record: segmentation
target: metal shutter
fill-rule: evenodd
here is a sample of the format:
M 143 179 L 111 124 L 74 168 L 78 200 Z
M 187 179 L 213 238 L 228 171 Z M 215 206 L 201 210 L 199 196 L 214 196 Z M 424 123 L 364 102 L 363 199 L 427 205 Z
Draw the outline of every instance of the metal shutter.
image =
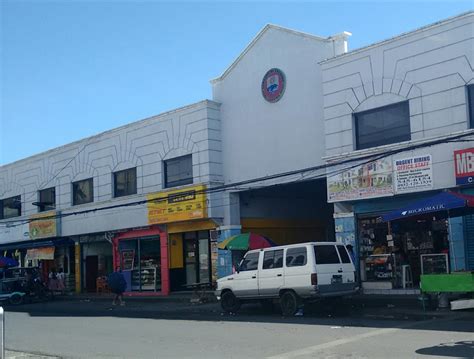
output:
M 474 215 L 469 215 L 464 217 L 465 236 L 466 250 L 466 262 L 468 270 L 474 270 Z

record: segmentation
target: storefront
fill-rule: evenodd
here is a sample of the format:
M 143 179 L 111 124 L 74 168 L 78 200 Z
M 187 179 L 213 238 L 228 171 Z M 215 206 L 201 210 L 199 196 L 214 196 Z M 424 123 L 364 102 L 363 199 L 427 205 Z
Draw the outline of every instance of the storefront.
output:
M 365 293 L 380 294 L 384 293 L 411 294 L 418 292 L 421 274 L 444 273 L 464 269 L 464 250 L 459 249 L 464 243 L 462 224 L 462 217 L 455 217 L 442 209 L 449 207 L 450 200 L 443 197 L 446 189 L 434 190 L 433 160 L 430 154 L 407 156 L 392 156 L 354 167 L 328 178 L 328 197 L 330 202 L 335 202 L 335 215 L 336 239 L 354 248 L 358 278 Z M 401 211 L 398 217 L 389 217 L 391 211 Z M 420 207 L 412 211 L 410 206 L 417 202 Z
M 357 215 L 359 258 L 359 275 L 364 289 L 376 289 L 417 288 L 419 283 L 421 273 L 449 273 L 449 246 L 448 235 L 449 227 L 447 217 L 437 214 L 429 215 L 389 222 L 383 222 L 381 214 L 375 215 Z
M 206 185 L 195 185 L 175 190 L 170 190 L 148 195 L 148 224 L 153 225 L 160 225 L 166 232 L 167 249 L 169 254 L 169 262 L 166 263 L 170 282 L 170 289 L 174 291 L 185 290 L 198 283 L 213 283 L 217 278 L 217 241 L 211 239 L 211 232 L 216 229 L 217 225 L 214 221 L 208 218 L 207 209 Z
M 75 239 L 80 246 L 81 270 L 82 274 L 81 279 L 81 291 L 92 292 L 98 292 L 97 284 L 101 279 L 105 280 L 106 276 L 112 272 L 113 272 L 113 260 L 112 245 L 106 238 L 104 234 L 92 234 L 88 235 L 80 236 Z
M 127 282 L 126 295 L 165 295 L 169 294 L 168 242 L 166 232 L 162 229 L 156 226 L 143 229 L 130 230 L 117 235 L 112 239 L 113 251 L 113 261 L 115 269 L 120 268 Z
M 43 281 L 48 282 L 49 273 L 54 269 L 55 271 L 63 270 L 65 274 L 65 278 L 66 290 L 73 290 L 75 285 L 75 268 L 74 263 L 75 259 L 74 248 L 74 242 L 68 238 L 57 238 L 46 240 L 37 240 L 13 243 L 0 246 L 0 251 L 6 256 L 14 259 L 18 261 L 20 267 L 39 267 Z

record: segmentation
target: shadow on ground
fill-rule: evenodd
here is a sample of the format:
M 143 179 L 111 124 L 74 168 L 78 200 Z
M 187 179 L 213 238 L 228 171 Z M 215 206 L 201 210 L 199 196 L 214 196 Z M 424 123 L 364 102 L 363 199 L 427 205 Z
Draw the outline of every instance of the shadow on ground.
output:
M 454 326 L 442 318 L 474 321 L 474 311 L 455 313 L 447 311 L 441 312 L 424 312 L 420 304 L 415 301 L 411 305 L 403 304 L 392 304 L 382 300 L 377 300 L 370 302 L 352 298 L 334 301 L 328 301 L 306 305 L 304 309 L 304 315 L 299 317 L 282 317 L 277 303 L 271 308 L 264 308 L 258 303 L 250 303 L 242 306 L 238 313 L 233 314 L 223 313 L 218 303 L 192 304 L 188 302 L 142 301 L 135 299 L 129 299 L 125 306 L 112 306 L 110 301 L 87 299 L 60 300 L 48 302 L 5 307 L 7 312 L 25 313 L 33 317 L 109 317 L 172 320 L 215 321 L 294 324 L 319 325 L 326 325 L 334 327 L 356 327 L 391 328 L 416 322 L 419 329 L 447 331 L 459 331 L 474 332 L 474 326 L 465 325 L 461 326 Z
M 466 358 L 474 358 L 474 341 L 459 341 L 461 342 L 442 343 L 438 345 L 430 347 L 423 348 L 416 350 L 416 354 L 443 357 Z

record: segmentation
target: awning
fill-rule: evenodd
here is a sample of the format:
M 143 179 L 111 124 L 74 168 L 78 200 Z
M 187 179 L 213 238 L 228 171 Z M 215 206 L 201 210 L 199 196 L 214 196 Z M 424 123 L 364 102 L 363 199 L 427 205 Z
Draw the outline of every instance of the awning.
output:
M 393 211 L 382 216 L 382 220 L 385 222 L 432 213 L 444 211 L 451 217 L 460 216 L 474 212 L 474 196 L 449 191 L 445 191 L 422 200 L 417 201 L 402 208 Z
M 35 248 L 50 247 L 65 246 L 74 245 L 74 241 L 68 238 L 61 238 L 63 239 L 49 240 L 41 241 L 37 240 L 29 241 L 17 242 L 13 242 L 6 244 L 0 245 L 0 251 L 6 250 L 27 249 Z

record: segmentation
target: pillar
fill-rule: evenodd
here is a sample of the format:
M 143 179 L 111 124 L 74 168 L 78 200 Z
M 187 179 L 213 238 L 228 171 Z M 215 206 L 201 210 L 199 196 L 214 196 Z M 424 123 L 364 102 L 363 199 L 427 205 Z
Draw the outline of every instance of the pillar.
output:
M 448 219 L 449 223 L 449 242 L 450 264 L 450 270 L 453 271 L 466 270 L 466 256 L 465 251 L 464 232 L 464 228 L 463 217 L 454 217 Z
M 221 232 L 218 237 L 218 244 L 231 236 L 236 235 L 241 233 L 240 216 L 240 197 L 239 193 L 225 192 L 223 196 L 224 203 L 228 204 L 224 208 L 224 224 L 217 229 Z M 221 278 L 226 276 L 232 274 L 232 255 L 231 251 L 225 250 L 218 250 L 217 278 Z
M 77 294 L 81 293 L 82 288 L 81 283 L 82 283 L 81 272 L 82 267 L 81 264 L 82 260 L 81 255 L 81 250 L 80 243 L 76 241 L 75 246 L 75 291 Z

